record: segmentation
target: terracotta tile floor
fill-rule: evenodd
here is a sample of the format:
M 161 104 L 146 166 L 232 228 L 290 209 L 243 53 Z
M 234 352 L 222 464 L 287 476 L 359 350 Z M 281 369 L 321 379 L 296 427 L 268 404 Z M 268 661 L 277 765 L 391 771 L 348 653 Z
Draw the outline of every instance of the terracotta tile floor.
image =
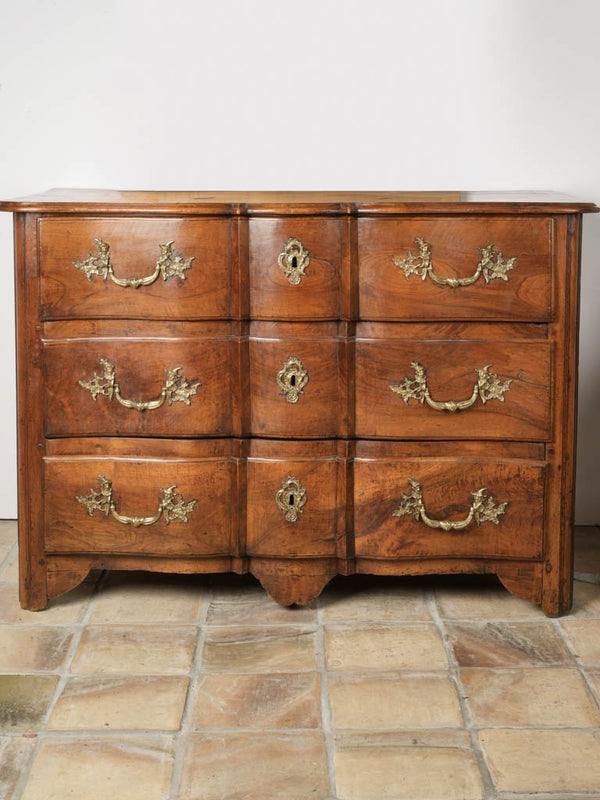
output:
M 389 800 L 521 800 L 525 798 L 600 798 L 600 584 L 600 528 L 578 530 L 576 572 L 586 579 L 576 581 L 574 613 L 560 620 L 547 620 L 538 608 L 512 597 L 491 578 L 447 577 L 417 579 L 357 578 L 335 580 L 311 608 L 286 610 L 271 602 L 252 578 L 152 575 L 133 573 L 97 574 L 42 613 L 22 612 L 17 603 L 16 524 L 0 522 L 0 800 Z

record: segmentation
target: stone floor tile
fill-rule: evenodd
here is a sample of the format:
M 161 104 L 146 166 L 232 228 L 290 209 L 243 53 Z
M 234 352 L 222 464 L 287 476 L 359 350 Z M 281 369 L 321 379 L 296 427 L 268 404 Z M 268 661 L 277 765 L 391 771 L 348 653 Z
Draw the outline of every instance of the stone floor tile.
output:
M 55 707 L 48 724 L 49 730 L 75 730 L 80 729 L 93 730 L 120 729 L 175 730 L 179 729 L 184 708 L 189 680 L 185 677 L 140 676 L 131 678 L 125 677 L 92 676 L 88 677 L 74 677 L 69 679 Z
M 28 611 L 21 608 L 18 595 L 18 586 L 14 584 L 0 584 L 0 622 L 11 624 L 45 625 L 52 624 L 68 624 L 77 622 L 82 616 L 86 609 L 95 587 L 89 583 L 83 583 L 65 595 L 52 601 L 50 605 L 42 611 Z
M 0 574 L 0 582 L 7 583 L 17 584 L 19 579 L 19 566 L 18 551 L 15 551 L 10 558 L 4 565 Z
M 253 625 L 266 624 L 282 624 L 291 625 L 316 623 L 316 609 L 314 603 L 305 607 L 285 607 L 278 604 L 267 595 L 262 587 L 256 585 L 232 586 L 225 582 L 221 583 L 215 578 L 212 582 L 212 591 L 206 621 L 206 625 L 220 625 L 249 624 Z
M 32 755 L 36 742 L 35 738 L 28 738 L 0 735 L 0 797 L 4 800 L 17 800 L 16 793 L 16 788 L 21 776 L 27 768 L 29 760 Z
M 332 725 L 335 729 L 360 730 L 376 729 L 380 730 L 452 728 L 463 727 L 463 719 L 455 685 L 449 676 L 437 674 L 421 674 L 393 672 L 375 674 L 355 673 L 333 673 L 329 678 L 329 696 L 332 719 Z
M 596 526 L 577 526 L 575 529 L 575 545 L 574 568 L 576 572 L 600 574 L 600 528 Z
M 208 735 L 193 734 L 188 738 L 183 771 L 178 800 L 268 800 L 320 800 L 329 796 L 329 788 L 324 737 L 317 733 L 279 735 L 254 732 L 250 734 Z
M 227 627 L 208 629 L 204 645 L 202 663 L 203 669 L 212 672 L 285 672 L 312 671 L 316 669 L 316 642 L 314 629 L 278 626 L 270 627 L 231 626 Z
M 439 634 L 434 625 L 421 624 L 389 625 L 375 623 L 368 626 L 329 626 L 326 631 L 326 647 L 327 667 L 334 670 L 391 669 L 416 669 L 420 670 L 447 669 L 448 665 L 445 651 Z
M 574 659 L 560 635 L 551 622 L 479 622 L 446 623 L 446 628 L 456 661 L 461 666 L 493 667 L 498 666 L 531 666 L 542 664 L 574 665 Z
M 324 620 L 344 622 L 377 621 L 432 621 L 428 606 L 422 581 L 378 578 L 376 582 L 366 580 L 366 576 L 360 576 L 364 582 L 348 579 L 348 584 L 337 582 L 327 588 L 320 597 Z
M 98 594 L 90 618 L 90 623 L 131 624 L 163 624 L 196 623 L 205 589 L 202 576 L 116 572 L 110 574 Z
M 188 672 L 191 664 L 196 642 L 196 629 L 191 627 L 161 627 L 89 626 L 84 632 L 71 666 L 72 673 L 132 673 L 137 674 L 154 673 L 175 674 Z
M 50 672 L 60 670 L 63 666 L 69 651 L 73 635 L 68 629 L 56 626 L 49 627 L 35 626 L 16 626 L 0 625 L 0 672 L 16 672 L 20 673 L 41 672 Z
M 17 541 L 18 535 L 18 528 L 16 520 L 0 520 L 0 549 L 7 551 L 9 551 Z
M 432 731 L 419 731 L 406 734 L 369 734 L 362 736 L 337 736 L 335 758 L 337 797 L 341 800 L 434 800 L 484 800 L 484 791 L 475 755 L 472 751 L 468 734 L 461 731 L 438 732 Z
M 43 721 L 55 691 L 59 678 L 54 675 L 0 675 L 0 731 L 31 731 L 38 730 Z
M 591 682 L 591 683 L 600 698 L 600 669 L 587 669 L 585 671 Z
M 587 665 L 600 666 L 600 619 L 571 620 L 566 618 L 560 622 L 562 627 L 570 641 L 576 654 L 583 664 Z
M 600 585 L 577 580 L 574 581 L 573 602 L 573 606 L 571 611 L 568 616 L 568 619 L 577 618 L 600 618 Z
M 564 797 L 564 793 L 591 792 L 590 798 L 597 797 L 600 785 L 600 737 L 598 731 L 580 730 L 537 730 L 498 729 L 480 731 L 479 738 L 495 786 L 499 792 L 556 793 L 557 800 Z
M 312 671 L 306 673 L 234 674 L 230 673 L 200 676 L 192 710 L 190 725 L 195 730 L 233 728 L 270 729 L 284 728 L 299 729 L 320 728 L 320 676 Z
M 547 726 L 568 727 L 583 727 L 600 725 L 600 712 L 582 676 L 576 669 L 541 667 L 531 668 L 499 670 L 485 669 L 465 669 L 460 672 L 461 684 L 476 726 L 481 727 L 543 727 Z
M 468 576 L 452 576 L 438 579 L 435 591 L 435 596 L 440 615 L 446 619 L 537 619 L 544 620 L 545 616 L 540 607 L 512 595 L 491 576 L 480 577 Z
M 50 739 L 44 742 L 37 754 L 21 800 L 64 800 L 69 797 L 78 800 L 104 800 L 108 798 L 132 800 L 168 800 L 173 762 L 173 745 L 170 737 L 144 736 L 142 735 L 104 738 L 84 737 L 67 741 Z

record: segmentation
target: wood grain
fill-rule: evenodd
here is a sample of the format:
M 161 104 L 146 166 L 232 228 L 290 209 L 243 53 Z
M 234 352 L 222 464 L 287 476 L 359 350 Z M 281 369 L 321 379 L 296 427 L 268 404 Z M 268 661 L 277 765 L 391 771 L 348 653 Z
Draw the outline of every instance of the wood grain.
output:
M 486 319 L 505 320 L 545 321 L 551 319 L 551 250 L 552 220 L 541 218 L 516 218 L 483 219 L 442 217 L 415 219 L 363 219 L 359 221 L 359 314 L 362 319 L 375 320 L 481 320 Z M 486 284 L 482 276 L 474 285 L 460 287 L 438 286 L 428 276 L 424 281 L 416 274 L 407 279 L 403 271 L 393 263 L 393 258 L 406 258 L 410 250 L 416 256 L 419 252 L 415 237 L 423 237 L 431 246 L 431 258 L 435 274 L 441 277 L 469 277 L 473 274 L 480 259 L 479 248 L 494 243 L 497 252 L 501 251 L 505 258 L 517 257 L 514 269 L 508 273 L 508 280 L 495 279 Z
M 230 219 L 155 219 L 96 217 L 75 218 L 49 217 L 40 220 L 40 256 L 43 266 L 41 285 L 41 318 L 48 319 L 94 317 L 153 319 L 186 318 L 191 319 L 229 317 L 231 292 L 230 277 Z M 174 250 L 185 258 L 194 256 L 194 260 L 183 281 L 175 276 L 166 281 L 160 276 L 151 286 L 121 287 L 96 275 L 89 281 L 83 272 L 73 265 L 73 260 L 84 260 L 89 253 L 96 254 L 95 239 L 101 239 L 110 245 L 110 259 L 117 278 L 144 277 L 153 273 L 160 253 L 159 245 L 174 241 Z

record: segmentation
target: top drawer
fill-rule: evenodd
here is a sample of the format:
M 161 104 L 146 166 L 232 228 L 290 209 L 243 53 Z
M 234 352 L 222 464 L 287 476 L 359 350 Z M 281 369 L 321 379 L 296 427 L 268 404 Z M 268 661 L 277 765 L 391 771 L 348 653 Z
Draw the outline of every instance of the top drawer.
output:
M 477 319 L 547 321 L 551 318 L 552 219 L 539 217 L 424 218 L 359 219 L 359 305 L 361 318 L 371 320 L 437 320 L 441 319 L 464 320 Z
M 249 257 L 250 313 L 254 319 L 337 319 L 340 315 L 341 268 L 342 256 L 342 221 L 338 218 L 283 217 L 272 219 L 251 219 L 249 225 Z
M 216 318 L 230 316 L 230 219 L 182 218 L 48 217 L 39 220 L 42 319 L 71 318 Z

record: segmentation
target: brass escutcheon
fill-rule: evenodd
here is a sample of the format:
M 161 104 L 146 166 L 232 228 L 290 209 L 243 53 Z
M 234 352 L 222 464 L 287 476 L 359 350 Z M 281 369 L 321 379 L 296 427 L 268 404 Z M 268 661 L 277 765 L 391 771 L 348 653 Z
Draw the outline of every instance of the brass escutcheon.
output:
M 290 284 L 295 285 L 300 284 L 310 262 L 309 252 L 305 248 L 300 240 L 294 237 L 289 237 L 283 246 L 283 250 L 278 257 L 278 265 L 280 269 L 287 278 Z
M 306 492 L 299 479 L 294 476 L 288 475 L 277 492 L 275 498 L 278 506 L 287 522 L 295 523 L 303 511 L 303 507 L 307 500 Z
M 276 376 L 278 386 L 288 402 L 293 404 L 297 403 L 301 394 L 304 394 L 304 388 L 310 379 L 307 371 L 299 358 L 293 356 L 289 356 Z

